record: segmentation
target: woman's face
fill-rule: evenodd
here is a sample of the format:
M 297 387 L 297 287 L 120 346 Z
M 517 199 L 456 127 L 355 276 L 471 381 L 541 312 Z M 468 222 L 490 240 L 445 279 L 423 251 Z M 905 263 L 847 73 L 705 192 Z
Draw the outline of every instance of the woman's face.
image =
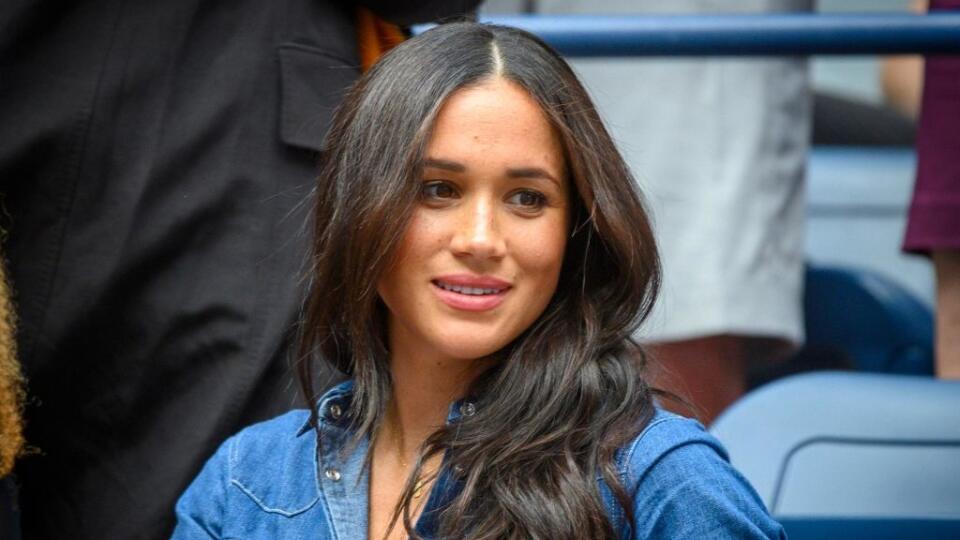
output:
M 443 358 L 478 359 L 500 350 L 530 326 L 544 310 L 556 288 L 568 235 L 570 196 L 561 143 L 538 104 L 523 89 L 503 79 L 497 78 L 454 92 L 439 112 L 426 152 L 421 181 L 421 196 L 392 265 L 378 283 L 378 292 L 389 310 L 388 321 L 391 347 L 408 347 Z

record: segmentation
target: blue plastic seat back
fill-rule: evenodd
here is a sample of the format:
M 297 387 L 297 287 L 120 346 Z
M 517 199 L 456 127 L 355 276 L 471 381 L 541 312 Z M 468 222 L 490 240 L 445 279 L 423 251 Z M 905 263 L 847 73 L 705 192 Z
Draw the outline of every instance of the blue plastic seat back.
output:
M 819 540 L 832 539 L 855 540 L 902 540 L 906 539 L 941 540 L 957 540 L 960 536 L 960 520 L 928 519 L 895 519 L 879 518 L 857 519 L 807 518 L 785 518 L 780 520 L 790 540 Z
M 930 308 L 904 288 L 892 280 L 874 272 L 857 269 L 807 266 L 804 299 L 806 341 L 809 346 L 840 349 L 852 359 L 858 371 L 922 375 L 931 375 L 933 371 L 933 316 Z
M 773 515 L 782 520 L 793 538 L 852 537 L 841 530 L 913 531 L 907 538 L 951 538 L 960 530 L 960 381 L 944 381 L 924 377 L 846 372 L 817 372 L 784 378 L 766 385 L 746 395 L 719 417 L 710 429 L 728 448 L 732 462 L 756 488 Z M 837 534 L 823 535 L 824 530 L 834 530 Z

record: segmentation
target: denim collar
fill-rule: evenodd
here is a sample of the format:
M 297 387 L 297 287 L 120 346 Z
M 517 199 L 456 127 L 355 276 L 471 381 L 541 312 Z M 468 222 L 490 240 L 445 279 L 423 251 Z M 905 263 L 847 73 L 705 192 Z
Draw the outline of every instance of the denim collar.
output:
M 330 516 L 331 525 L 339 538 L 366 538 L 368 534 L 368 513 L 369 469 L 363 465 L 369 448 L 369 439 L 363 438 L 352 448 L 354 434 L 350 419 L 350 408 L 352 401 L 354 385 L 352 379 L 332 387 L 316 402 L 319 428 L 319 448 L 315 447 L 317 480 L 318 490 Z M 424 508 L 416 524 L 416 531 L 423 537 L 432 537 L 437 525 L 437 521 L 440 511 L 459 491 L 459 482 L 445 468 L 431 490 Z M 447 424 L 454 423 L 464 416 L 469 416 L 477 412 L 474 400 L 464 399 L 453 402 L 448 409 Z M 313 430 L 308 418 L 297 434 L 298 438 Z
M 326 424 L 331 424 L 343 427 L 347 427 L 350 414 L 350 407 L 352 400 L 354 384 L 353 380 L 347 380 L 331 388 L 317 401 L 316 408 L 321 425 Z M 465 398 L 451 403 L 448 409 L 447 425 L 455 422 L 465 415 L 470 416 L 476 412 L 476 400 Z M 311 430 L 311 425 L 308 417 L 296 435 L 300 436 Z

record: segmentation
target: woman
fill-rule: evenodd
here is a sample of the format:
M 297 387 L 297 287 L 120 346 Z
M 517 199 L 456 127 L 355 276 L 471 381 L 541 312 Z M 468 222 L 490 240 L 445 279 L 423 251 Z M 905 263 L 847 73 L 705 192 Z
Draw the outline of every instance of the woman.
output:
M 305 311 L 300 376 L 311 410 L 294 412 L 247 429 L 226 442 L 179 501 L 176 537 L 309 538 L 629 538 L 776 537 L 782 533 L 746 482 L 726 463 L 722 449 L 697 423 L 657 410 L 642 375 L 641 354 L 628 337 L 650 309 L 659 281 L 658 259 L 647 218 L 629 173 L 580 83 L 563 60 L 536 38 L 515 29 L 464 23 L 440 26 L 391 50 L 352 90 L 336 116 L 324 153 L 317 198 L 312 290 Z M 353 378 L 316 399 L 310 360 L 319 357 Z

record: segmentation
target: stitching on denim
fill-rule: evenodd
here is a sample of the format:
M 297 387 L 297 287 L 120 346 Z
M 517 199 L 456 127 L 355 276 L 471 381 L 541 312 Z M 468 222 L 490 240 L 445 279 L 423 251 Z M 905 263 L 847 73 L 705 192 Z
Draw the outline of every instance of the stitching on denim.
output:
M 320 477 L 321 459 L 321 454 L 323 451 L 324 435 L 327 424 L 321 423 L 318 439 L 315 438 L 316 444 L 314 454 L 314 468 L 315 482 L 318 494 L 318 498 L 322 499 L 323 510 L 329 518 L 326 521 L 331 538 L 337 539 L 339 536 L 332 518 L 333 514 L 326 492 Z
M 293 510 L 285 510 L 268 506 L 240 481 L 236 479 L 231 479 L 231 483 L 247 495 L 264 511 L 268 513 L 272 513 L 282 515 L 286 517 L 292 517 L 308 510 L 316 504 L 319 498 L 319 496 L 313 498 L 305 507 Z
M 249 497 L 265 512 L 278 514 L 287 517 L 292 517 L 308 510 L 315 505 L 319 497 L 319 495 L 302 508 L 287 511 L 277 508 L 270 507 L 258 497 L 239 479 L 234 477 L 232 472 L 236 463 L 239 458 L 239 449 L 242 438 L 245 434 L 242 430 L 232 441 L 228 458 L 228 474 L 230 479 L 230 483 L 239 489 Z
M 619 464 L 618 471 L 618 475 L 622 486 L 629 491 L 630 487 L 628 482 L 629 470 L 632 459 L 636 449 L 642 440 L 653 427 L 666 421 L 676 419 L 676 417 L 668 416 L 653 421 L 647 425 L 628 447 L 623 449 L 620 453 L 622 460 Z M 629 534 L 632 529 L 631 524 L 627 523 L 626 516 L 623 510 L 619 505 L 614 503 L 610 508 L 612 514 L 611 519 L 612 523 L 619 529 L 621 533 Z M 598 474 L 598 480 L 602 482 L 602 476 Z
M 667 421 L 676 419 L 676 417 L 668 416 L 654 421 L 647 425 L 645 429 L 640 434 L 630 445 L 625 454 L 620 473 L 621 477 L 620 479 L 624 486 L 626 487 L 630 464 L 637 447 L 647 434 L 657 425 Z
M 233 471 L 236 464 L 239 459 L 239 452 L 240 442 L 244 434 L 241 430 L 235 437 L 231 439 L 228 449 L 228 476 L 233 482 L 234 478 Z

